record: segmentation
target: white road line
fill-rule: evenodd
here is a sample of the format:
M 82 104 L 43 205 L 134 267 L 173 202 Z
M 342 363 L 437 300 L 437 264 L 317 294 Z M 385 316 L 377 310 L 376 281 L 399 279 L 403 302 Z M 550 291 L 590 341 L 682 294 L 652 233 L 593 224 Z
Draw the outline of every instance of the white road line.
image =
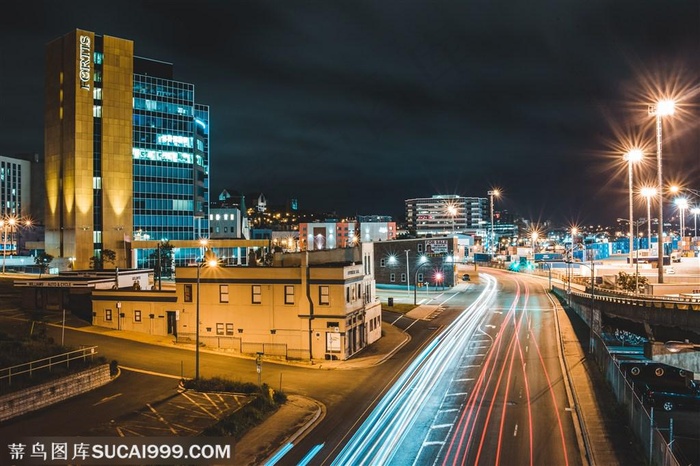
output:
M 457 408 L 447 408 L 449 409 L 444 409 L 438 410 L 438 413 L 443 413 L 456 412 L 460 410 Z
M 465 396 L 469 394 L 468 392 L 457 392 L 453 393 L 449 393 L 445 394 L 446 397 L 451 396 Z
M 145 404 L 157 418 L 161 422 L 166 425 L 172 434 L 177 435 L 178 431 L 169 423 L 152 407 L 150 403 Z
M 122 393 L 117 393 L 117 394 L 107 397 L 101 399 L 101 400 L 91 406 L 96 406 L 101 404 L 112 400 L 122 395 Z
M 517 436 L 518 429 L 518 425 L 516 423 L 513 435 L 514 437 Z
M 431 429 L 439 429 L 448 428 L 452 426 L 452 424 L 442 424 L 438 425 L 435 425 L 431 426 Z
M 182 377 L 169 374 L 160 373 L 156 372 L 150 371 L 134 368 L 123 366 L 119 366 L 120 369 L 125 370 L 156 376 L 175 379 L 179 380 L 183 378 Z
M 442 441 L 426 441 L 428 442 L 423 442 L 423 446 L 442 445 L 446 442 Z
M 453 379 L 454 382 L 466 382 L 476 380 L 473 378 L 463 378 L 459 379 Z

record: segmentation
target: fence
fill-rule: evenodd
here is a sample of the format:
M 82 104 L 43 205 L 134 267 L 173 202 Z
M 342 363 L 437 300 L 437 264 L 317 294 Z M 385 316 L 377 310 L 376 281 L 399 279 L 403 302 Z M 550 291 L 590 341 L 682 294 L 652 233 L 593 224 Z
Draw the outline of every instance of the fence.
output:
M 599 335 L 595 334 L 592 340 L 592 351 L 594 358 L 612 389 L 618 404 L 624 408 L 627 418 L 627 423 L 638 439 L 645 447 L 645 454 L 650 464 L 662 466 L 679 466 L 680 464 L 666 440 L 654 422 L 653 407 L 647 410 L 634 388 L 634 384 L 627 380 L 619 365 L 602 340 Z
M 650 464 L 661 466 L 679 466 L 680 463 L 658 427 L 654 424 L 653 407 L 648 411 L 635 391 L 634 386 L 625 376 L 617 361 L 597 332 L 593 331 L 590 337 L 590 352 L 612 390 L 618 404 L 625 410 L 629 427 L 643 446 L 645 455 Z M 572 298 L 562 286 L 553 286 L 553 292 L 564 300 Z M 590 300 L 590 294 L 576 292 L 571 294 L 586 298 L 585 302 Z M 590 320 L 583 314 L 581 318 L 590 325 Z M 596 295 L 595 300 L 599 306 L 601 297 Z M 578 312 L 579 305 L 572 308 Z
M 97 351 L 96 350 L 97 346 L 91 346 L 49 357 L 32 361 L 18 365 L 0 369 L 0 381 L 7 381 L 10 386 L 12 383 L 12 377 L 16 377 L 20 375 L 27 374 L 31 377 L 35 371 L 45 369 L 51 371 L 54 366 L 59 366 L 64 364 L 68 369 L 71 361 L 82 359 L 85 362 L 88 357 L 92 360 Z

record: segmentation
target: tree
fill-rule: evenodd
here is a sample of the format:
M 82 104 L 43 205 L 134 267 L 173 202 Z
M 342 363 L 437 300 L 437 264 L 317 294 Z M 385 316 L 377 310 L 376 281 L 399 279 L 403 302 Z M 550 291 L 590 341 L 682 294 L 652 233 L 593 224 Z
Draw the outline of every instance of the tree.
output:
M 45 273 L 54 258 L 55 257 L 45 252 L 43 252 L 34 257 L 34 261 L 36 265 L 40 267 L 40 278 L 41 274 Z
M 103 270 L 105 263 L 110 263 L 115 266 L 116 260 L 116 255 L 115 251 L 109 249 L 105 249 L 101 251 L 100 255 L 92 256 L 90 259 L 90 267 L 94 270 Z
M 620 288 L 626 291 L 637 291 L 637 287 L 646 285 L 648 281 L 647 277 L 641 276 L 637 273 L 633 274 L 628 274 L 622 271 L 621 270 L 616 278 L 616 285 Z
M 157 277 L 172 277 L 173 246 L 169 242 L 169 240 L 164 240 L 159 243 L 159 248 L 152 252 L 149 257 L 155 263 L 154 271 Z

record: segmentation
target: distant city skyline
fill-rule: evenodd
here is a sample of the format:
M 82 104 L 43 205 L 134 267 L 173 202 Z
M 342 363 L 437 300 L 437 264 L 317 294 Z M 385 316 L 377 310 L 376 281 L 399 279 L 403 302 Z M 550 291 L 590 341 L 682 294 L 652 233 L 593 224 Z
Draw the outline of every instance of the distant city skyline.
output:
M 402 218 L 405 199 L 441 194 L 485 197 L 493 187 L 503 191 L 496 206 L 537 222 L 548 220 L 560 224 L 610 223 L 628 214 L 627 187 L 622 155 L 629 139 L 643 144 L 647 162 L 634 179 L 652 183 L 655 173 L 654 121 L 648 114 L 652 91 L 681 92 L 680 113 L 664 126 L 664 172 L 666 179 L 699 190 L 700 144 L 697 122 L 697 85 L 700 32 L 699 6 L 696 1 L 655 2 L 611 1 L 587 2 L 442 2 L 324 2 L 239 1 L 171 2 L 90 3 L 36 1 L 7 5 L 3 16 L 0 88 L 2 92 L 0 154 L 43 153 L 43 100 L 45 44 L 79 27 L 135 41 L 135 55 L 174 63 L 175 79 L 197 85 L 197 101 L 210 106 L 212 115 L 210 201 L 223 189 L 264 193 L 273 205 L 297 198 L 301 209 L 336 212 L 340 215 L 383 214 Z M 644 200 L 636 204 L 636 217 L 645 215 Z M 665 215 L 676 213 L 670 199 L 666 198 Z

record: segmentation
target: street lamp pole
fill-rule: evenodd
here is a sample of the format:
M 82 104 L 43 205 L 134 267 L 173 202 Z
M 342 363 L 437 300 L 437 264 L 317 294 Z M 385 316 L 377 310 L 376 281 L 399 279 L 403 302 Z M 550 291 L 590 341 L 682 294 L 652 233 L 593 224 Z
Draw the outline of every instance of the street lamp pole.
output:
M 414 306 L 418 305 L 417 304 L 417 294 L 418 274 L 419 270 L 424 266 L 432 264 L 432 262 L 431 261 L 426 259 L 426 261 L 418 265 L 415 272 L 414 287 Z
M 688 207 L 688 199 L 681 197 L 675 200 L 675 203 L 678 208 L 680 212 L 679 226 L 680 232 L 680 238 L 682 242 L 685 235 L 685 212 Z
M 648 245 L 648 249 L 651 250 L 651 198 L 656 196 L 656 189 L 651 187 L 645 187 L 641 189 L 641 194 L 646 198 L 647 206 L 647 216 L 648 222 L 647 227 Z
M 699 213 L 700 215 L 700 207 L 695 207 L 691 209 L 691 212 L 694 216 L 694 239 L 698 237 L 697 230 L 697 218 Z
M 200 369 L 200 299 L 200 271 L 201 267 L 204 263 L 202 262 L 197 264 L 196 279 L 196 313 L 195 332 L 196 330 L 195 339 L 196 346 L 195 351 L 195 379 L 199 381 Z
M 407 289 L 407 293 L 410 300 L 410 281 L 409 262 L 409 249 L 404 250 L 406 257 L 406 271 Z
M 675 110 L 675 104 L 673 100 L 660 100 L 655 104 L 649 106 L 648 111 L 649 115 L 655 116 L 656 120 L 657 163 L 657 192 L 659 201 L 658 230 L 659 241 L 658 242 L 658 283 L 664 283 L 664 268 L 663 225 L 664 221 L 663 212 L 663 187 L 662 164 L 662 121 L 663 117 L 673 115 Z
M 494 196 L 499 196 L 500 192 L 499 190 L 489 190 L 487 194 L 489 195 L 490 199 L 490 225 L 489 248 L 489 252 L 493 253 L 493 244 L 495 239 L 494 236 Z
M 628 164 L 629 192 L 629 262 L 631 268 L 633 261 L 633 250 L 634 246 L 633 229 L 633 164 L 640 161 L 644 155 L 640 149 L 631 149 L 624 157 Z

